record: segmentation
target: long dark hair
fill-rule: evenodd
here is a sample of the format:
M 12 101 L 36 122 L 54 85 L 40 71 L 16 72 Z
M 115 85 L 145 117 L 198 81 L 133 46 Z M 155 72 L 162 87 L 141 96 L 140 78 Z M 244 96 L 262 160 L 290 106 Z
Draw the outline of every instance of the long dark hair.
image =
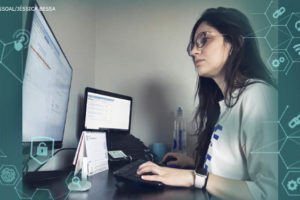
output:
M 219 101 L 223 99 L 227 107 L 233 107 L 238 100 L 241 94 L 248 85 L 255 83 L 246 80 L 253 79 L 260 80 L 275 87 L 275 82 L 272 78 L 271 74 L 262 60 L 260 54 L 255 34 L 251 26 L 249 21 L 245 15 L 236 9 L 219 7 L 220 8 L 215 8 L 207 9 L 193 27 L 191 34 L 190 41 L 193 41 L 195 33 L 200 24 L 204 22 L 218 30 L 223 36 L 225 41 L 230 43 L 232 48 L 227 60 L 224 65 L 226 89 L 225 87 L 224 97 L 222 92 L 218 86 L 212 78 L 198 76 L 197 88 L 196 95 L 199 99 L 199 103 L 194 118 L 196 122 L 197 126 L 196 134 L 198 135 L 197 145 L 195 150 L 196 160 L 195 159 L 196 168 L 202 168 L 204 164 L 206 155 L 214 127 L 219 117 L 220 113 Z M 239 91 L 237 95 L 233 96 L 233 92 L 237 89 Z

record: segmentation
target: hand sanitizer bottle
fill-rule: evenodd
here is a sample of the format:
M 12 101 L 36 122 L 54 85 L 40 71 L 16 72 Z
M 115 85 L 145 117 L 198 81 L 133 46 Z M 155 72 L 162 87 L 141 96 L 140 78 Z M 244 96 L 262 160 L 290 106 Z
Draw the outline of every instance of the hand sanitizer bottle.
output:
M 178 107 L 176 116 L 174 121 L 173 140 L 173 149 L 171 149 L 175 152 L 180 152 L 184 154 L 186 154 L 186 126 L 185 121 L 183 115 L 183 111 L 181 107 Z

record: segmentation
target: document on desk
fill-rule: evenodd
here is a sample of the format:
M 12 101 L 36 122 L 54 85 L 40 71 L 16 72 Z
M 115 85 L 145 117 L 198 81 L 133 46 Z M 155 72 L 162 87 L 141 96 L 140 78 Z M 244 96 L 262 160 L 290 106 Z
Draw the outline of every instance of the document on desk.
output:
M 84 167 L 82 166 L 83 162 L 83 158 L 86 157 L 87 159 L 87 175 L 90 176 L 108 169 L 108 154 L 106 140 L 106 133 L 104 132 L 93 132 L 83 131 L 79 142 L 73 163 L 76 167 L 75 166 L 75 171 L 74 173 L 76 174 Z

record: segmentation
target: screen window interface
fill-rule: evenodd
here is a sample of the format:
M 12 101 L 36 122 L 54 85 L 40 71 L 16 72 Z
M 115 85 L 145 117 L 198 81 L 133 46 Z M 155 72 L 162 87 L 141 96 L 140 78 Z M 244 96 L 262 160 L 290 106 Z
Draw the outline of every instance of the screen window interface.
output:
M 87 97 L 86 111 L 85 126 L 86 129 L 116 129 L 127 130 L 129 129 L 131 100 L 128 100 L 114 97 L 103 95 L 97 94 L 92 92 L 88 92 Z
M 35 11 L 32 23 L 31 36 L 29 45 L 23 84 L 23 142 L 28 142 L 33 137 L 42 135 L 53 138 L 56 141 L 62 141 L 65 124 L 72 73 L 72 70 L 68 62 L 55 39 L 42 15 L 39 11 Z

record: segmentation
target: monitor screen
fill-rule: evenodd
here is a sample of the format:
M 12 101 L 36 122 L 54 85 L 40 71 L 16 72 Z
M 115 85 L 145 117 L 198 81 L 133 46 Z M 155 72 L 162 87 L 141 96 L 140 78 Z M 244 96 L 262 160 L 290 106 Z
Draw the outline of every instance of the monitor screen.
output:
M 54 139 L 54 141 L 62 141 L 63 137 L 67 112 L 72 75 L 72 69 L 59 44 L 49 26 L 43 14 L 38 10 L 38 6 L 35 5 L 36 8 L 31 19 L 31 25 L 30 40 L 28 48 L 23 84 L 23 109 L 22 119 L 23 121 L 23 142 L 30 142 L 33 137 L 49 137 Z
M 86 93 L 86 100 L 85 125 L 84 129 L 99 130 L 103 129 L 110 130 L 114 129 L 121 130 L 125 130 L 129 131 L 130 127 L 130 123 L 131 107 L 132 101 L 131 97 L 122 96 L 117 94 L 101 91 L 88 90 Z

